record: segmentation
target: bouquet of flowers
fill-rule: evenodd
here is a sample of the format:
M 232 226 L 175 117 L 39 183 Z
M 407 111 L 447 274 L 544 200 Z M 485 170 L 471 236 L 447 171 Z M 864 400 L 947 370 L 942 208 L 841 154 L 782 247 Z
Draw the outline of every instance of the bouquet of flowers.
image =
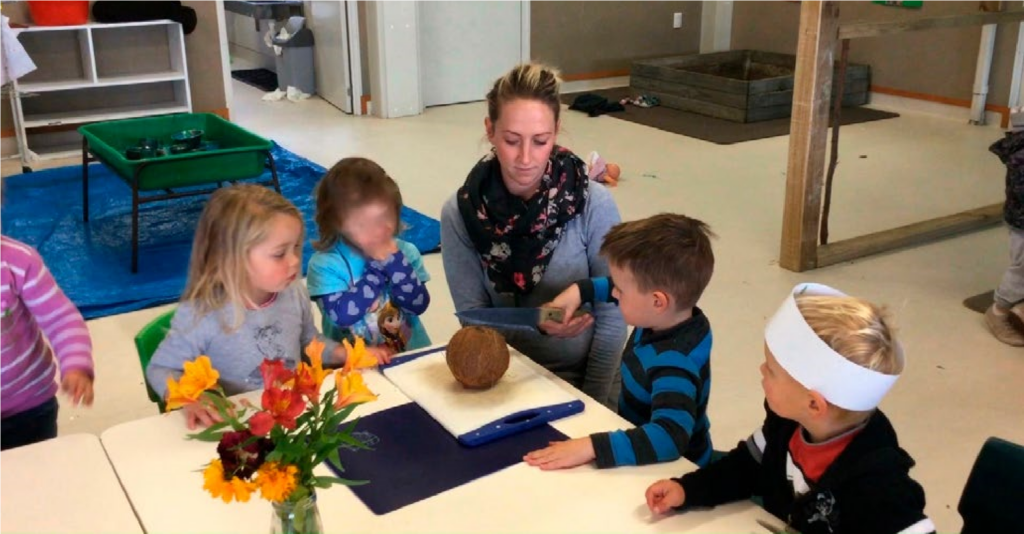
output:
M 338 449 L 344 444 L 356 447 L 365 447 L 360 441 L 352 437 L 354 422 L 342 426 L 357 405 L 377 398 L 364 383 L 359 369 L 377 365 L 376 358 L 367 353 L 363 339 L 357 338 L 354 346 L 344 341 L 347 357 L 343 368 L 335 371 L 335 386 L 321 396 L 321 386 L 329 372 L 323 369 L 321 355 L 325 344 L 315 339 L 304 349 L 310 363 L 300 363 L 294 371 L 286 369 L 281 360 L 265 360 L 260 367 L 264 383 L 260 407 L 244 399 L 235 407 L 217 384 L 219 375 L 205 355 L 184 364 L 184 373 L 178 381 L 168 379 L 167 409 L 173 409 L 197 402 L 203 402 L 215 408 L 224 420 L 188 437 L 194 439 L 218 443 L 218 457 L 211 461 L 203 472 L 205 490 L 227 503 L 233 500 L 247 502 L 254 491 L 275 505 L 275 514 L 302 532 L 319 530 L 319 517 L 315 504 L 315 489 L 338 484 L 350 485 L 364 483 L 328 476 L 315 476 L 312 470 L 324 461 L 329 461 L 341 472 Z

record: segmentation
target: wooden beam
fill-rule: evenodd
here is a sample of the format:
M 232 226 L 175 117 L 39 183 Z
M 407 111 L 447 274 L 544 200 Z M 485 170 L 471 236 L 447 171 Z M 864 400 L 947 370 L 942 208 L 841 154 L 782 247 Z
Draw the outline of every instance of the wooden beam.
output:
M 817 266 L 822 267 L 856 259 L 866 256 L 926 242 L 999 224 L 1002 220 L 1003 202 L 954 214 L 837 242 L 819 247 L 817 253 Z
M 796 63 L 785 198 L 780 256 L 780 267 L 800 272 L 817 267 L 817 242 L 821 216 L 821 199 L 835 48 L 838 29 L 839 6 L 837 1 L 804 1 L 801 5 L 801 13 Z
M 913 31 L 971 26 L 977 26 L 1018 21 L 1024 21 L 1024 7 L 1000 12 L 981 12 L 966 14 L 913 19 L 909 20 L 881 22 L 852 22 L 840 25 L 838 39 L 844 39 L 871 37 L 895 34 Z

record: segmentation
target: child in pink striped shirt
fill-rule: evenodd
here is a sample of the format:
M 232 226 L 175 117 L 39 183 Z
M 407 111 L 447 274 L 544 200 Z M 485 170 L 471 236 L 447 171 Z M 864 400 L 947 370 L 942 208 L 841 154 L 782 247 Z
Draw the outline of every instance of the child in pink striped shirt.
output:
M 2 299 L 2 333 L 0 337 L 0 417 L 2 424 L 0 431 L 0 448 L 6 449 L 57 437 L 57 367 L 59 362 L 61 379 L 60 387 L 75 406 L 80 404 L 91 405 L 93 400 L 93 365 L 91 340 L 82 315 L 61 290 L 38 254 L 32 247 L 6 236 L 0 236 L 0 295 Z

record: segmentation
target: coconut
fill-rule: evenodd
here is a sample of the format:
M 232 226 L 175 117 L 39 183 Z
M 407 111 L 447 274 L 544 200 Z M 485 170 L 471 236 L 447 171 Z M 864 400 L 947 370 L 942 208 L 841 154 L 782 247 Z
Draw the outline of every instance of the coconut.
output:
M 446 350 L 446 362 L 457 381 L 467 388 L 478 389 L 486 389 L 492 387 L 502 377 L 509 367 L 510 357 L 508 347 L 502 334 L 491 328 L 476 326 L 468 326 L 460 329 L 451 339 Z

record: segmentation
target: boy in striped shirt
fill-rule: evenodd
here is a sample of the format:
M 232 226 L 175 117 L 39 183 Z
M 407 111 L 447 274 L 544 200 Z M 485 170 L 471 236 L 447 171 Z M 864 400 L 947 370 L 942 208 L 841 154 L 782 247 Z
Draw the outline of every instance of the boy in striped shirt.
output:
M 60 387 L 69 397 L 74 405 L 91 405 L 93 398 L 93 365 L 91 340 L 83 318 L 75 306 L 62 292 L 37 252 L 29 246 L 6 236 L 0 236 L 0 295 L 2 299 L 2 336 L 0 340 L 0 417 L 2 424 L 0 431 L 0 448 L 6 449 L 57 437 L 57 367 L 59 361 L 61 380 Z
M 646 219 L 619 224 L 608 232 L 599 252 L 608 259 L 611 277 L 583 280 L 563 291 L 549 306 L 565 309 L 564 322 L 573 321 L 572 315 L 583 303 L 617 302 L 626 323 L 635 326 L 623 354 L 621 367 L 622 385 L 618 406 L 619 414 L 637 427 L 556 443 L 525 456 L 525 462 L 545 470 L 573 467 L 595 460 L 598 468 L 673 461 L 683 456 L 702 467 L 710 461 L 712 450 L 707 411 L 711 381 L 710 358 L 712 335 L 708 319 L 696 304 L 711 278 L 715 262 L 709 238 L 713 235 L 705 223 L 679 214 L 660 214 Z

